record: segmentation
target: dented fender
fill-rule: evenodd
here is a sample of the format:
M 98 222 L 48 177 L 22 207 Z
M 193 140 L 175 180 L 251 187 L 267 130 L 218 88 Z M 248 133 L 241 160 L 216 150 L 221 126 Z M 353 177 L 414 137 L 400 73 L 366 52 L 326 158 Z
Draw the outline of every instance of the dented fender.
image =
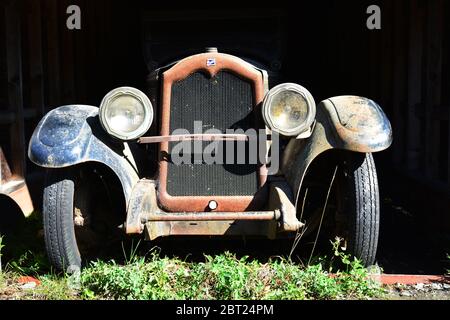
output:
M 296 205 L 298 200 L 298 196 L 304 177 L 309 166 L 315 158 L 325 151 L 332 149 L 340 149 L 363 153 L 369 153 L 378 152 L 386 149 L 392 144 L 392 130 L 391 125 L 385 114 L 378 104 L 367 98 L 355 96 L 340 96 L 327 99 L 317 105 L 316 123 L 311 136 L 307 139 L 292 139 L 285 149 L 281 163 L 281 170 L 296 194 Z
M 68 105 L 56 108 L 47 113 L 37 126 L 30 140 L 28 151 L 28 156 L 33 163 L 46 168 L 63 168 L 87 162 L 100 162 L 110 167 L 120 180 L 127 204 L 130 197 L 132 189 L 139 179 L 136 166 L 127 143 L 112 140 L 101 127 L 98 116 L 98 107 L 83 105 Z

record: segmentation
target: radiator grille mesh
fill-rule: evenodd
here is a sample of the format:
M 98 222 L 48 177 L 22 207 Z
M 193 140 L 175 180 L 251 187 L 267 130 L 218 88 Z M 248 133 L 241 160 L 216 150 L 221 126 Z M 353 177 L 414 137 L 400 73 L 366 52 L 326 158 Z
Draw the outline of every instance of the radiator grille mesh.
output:
M 183 128 L 194 134 L 194 121 L 202 121 L 202 133 L 209 129 L 217 129 L 224 133 L 229 128 L 246 130 L 254 126 L 254 117 L 252 112 L 254 103 L 253 89 L 252 84 L 229 72 L 222 71 L 212 78 L 200 72 L 193 73 L 185 79 L 177 82 L 172 85 L 170 113 L 170 134 L 176 129 Z M 173 196 L 235 196 L 254 195 L 258 189 L 258 173 L 256 164 L 246 164 L 222 165 L 218 164 L 208 165 L 203 163 L 175 165 L 169 161 L 167 179 L 167 192 Z M 211 142 L 195 142 L 202 145 L 202 150 Z M 175 143 L 169 143 L 169 154 L 170 154 Z M 190 146 L 194 150 L 194 141 Z

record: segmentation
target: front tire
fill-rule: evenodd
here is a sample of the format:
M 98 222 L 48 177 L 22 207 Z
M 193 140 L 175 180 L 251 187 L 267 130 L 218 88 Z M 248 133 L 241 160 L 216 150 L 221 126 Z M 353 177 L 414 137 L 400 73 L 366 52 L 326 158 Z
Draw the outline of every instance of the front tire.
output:
M 371 153 L 366 154 L 352 154 L 349 158 L 344 161 L 344 180 L 340 187 L 343 187 L 344 204 L 343 209 L 347 217 L 346 239 L 348 251 L 363 262 L 365 266 L 373 265 L 375 261 L 378 243 L 380 216 L 379 190 L 376 170 L 374 160 Z
M 376 170 L 372 154 L 366 154 L 350 152 L 334 152 L 323 155 L 313 163 L 306 177 L 302 192 L 299 199 L 304 200 L 300 204 L 298 213 L 302 221 L 306 224 L 303 235 L 315 249 L 316 236 L 319 243 L 319 248 L 326 250 L 330 249 L 330 242 L 337 238 L 341 239 L 340 247 L 346 248 L 346 252 L 358 258 L 366 267 L 374 264 L 377 250 L 380 218 L 379 191 Z M 331 181 L 333 181 L 332 190 L 328 203 L 325 201 Z M 334 180 L 332 179 L 333 171 L 337 166 L 337 172 Z M 323 224 L 320 223 L 324 211 Z M 323 207 L 326 202 L 327 206 L 325 212 Z M 304 214 L 301 212 L 304 204 Z
M 111 250 L 118 240 L 122 239 L 122 233 L 118 227 L 124 220 L 121 202 L 117 202 L 119 198 L 113 184 L 106 173 L 100 169 L 85 166 L 61 169 L 52 169 L 47 172 L 46 186 L 44 190 L 43 201 L 43 216 L 44 232 L 47 254 L 51 263 L 57 270 L 71 272 L 78 270 L 90 260 L 102 257 L 108 258 Z
M 47 254 L 51 264 L 59 270 L 64 270 L 81 269 L 81 256 L 78 247 L 75 234 L 74 217 L 74 201 L 75 183 L 73 178 L 69 176 L 64 176 L 60 170 L 56 172 L 49 172 L 43 197 L 43 218 L 45 241 Z

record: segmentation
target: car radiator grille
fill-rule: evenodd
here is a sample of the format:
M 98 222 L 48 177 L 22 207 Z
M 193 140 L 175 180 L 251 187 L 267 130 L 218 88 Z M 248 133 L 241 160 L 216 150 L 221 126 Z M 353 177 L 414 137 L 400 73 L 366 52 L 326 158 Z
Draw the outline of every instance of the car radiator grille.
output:
M 254 101 L 252 84 L 229 72 L 223 71 L 211 78 L 205 74 L 197 72 L 180 81 L 176 82 L 172 85 L 170 112 L 170 132 L 182 128 L 194 134 L 194 121 L 202 121 L 203 133 L 210 128 L 218 129 L 223 133 L 229 128 L 246 130 L 253 127 L 254 121 L 253 111 Z M 246 164 L 215 164 L 209 165 L 204 163 L 176 165 L 169 161 L 167 179 L 167 192 L 172 196 L 241 196 L 254 195 L 258 189 L 258 165 L 248 163 L 248 155 L 246 155 Z M 169 155 L 176 143 L 172 141 L 169 145 Z M 202 144 L 202 149 L 212 142 L 195 142 Z M 192 151 L 194 142 L 191 142 Z M 235 155 L 239 152 L 235 149 Z

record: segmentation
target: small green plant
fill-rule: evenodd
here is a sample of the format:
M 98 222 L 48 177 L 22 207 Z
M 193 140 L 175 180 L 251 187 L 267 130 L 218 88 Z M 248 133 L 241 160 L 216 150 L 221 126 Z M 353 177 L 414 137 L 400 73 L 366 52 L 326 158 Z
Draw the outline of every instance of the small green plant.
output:
M 337 270 L 336 275 L 339 279 L 342 290 L 356 296 L 363 296 L 367 295 L 369 296 L 373 293 L 379 295 L 384 292 L 380 284 L 370 278 L 367 268 L 364 267 L 360 260 L 345 253 L 341 247 L 342 239 L 337 238 L 332 243 L 335 257 L 338 257 L 339 264 L 344 266 L 344 271 Z
M 128 256 L 123 243 L 123 242 L 121 243 L 123 255 L 125 260 L 126 264 L 129 264 L 136 260 L 138 257 L 137 258 L 137 253 L 141 241 L 139 240 L 136 245 L 135 247 L 134 244 L 134 240 L 132 240 L 131 244 L 130 253 Z
M 211 275 L 211 280 L 214 289 L 217 295 L 225 299 L 240 299 L 244 298 L 249 294 L 246 291 L 246 280 L 248 277 L 250 272 L 249 268 L 246 264 L 247 257 L 244 257 L 239 260 L 235 259 L 228 253 L 227 254 L 213 257 L 209 256 L 206 256 L 207 262 L 207 270 Z
M 35 253 L 29 250 L 21 255 L 18 259 L 10 261 L 8 266 L 11 270 L 19 273 L 25 275 L 37 275 L 43 271 L 49 269 L 47 259 L 44 253 L 40 252 Z

